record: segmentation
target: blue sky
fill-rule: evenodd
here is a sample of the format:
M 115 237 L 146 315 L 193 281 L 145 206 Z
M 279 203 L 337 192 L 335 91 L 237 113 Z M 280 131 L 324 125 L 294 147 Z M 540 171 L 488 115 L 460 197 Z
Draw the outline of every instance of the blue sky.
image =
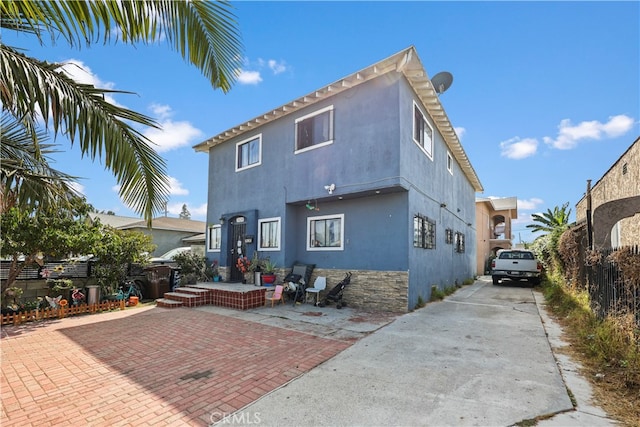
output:
M 83 68 L 85 80 L 98 86 L 136 92 L 132 95 L 115 95 L 114 102 L 156 118 L 163 126 L 163 131 L 148 134 L 166 160 L 173 187 L 168 207 L 170 216 L 177 216 L 185 203 L 193 219 L 206 220 L 208 155 L 194 152 L 192 146 L 227 129 L 284 104 L 413 45 L 430 77 L 445 69 L 454 75 L 453 85 L 440 99 L 485 189 L 478 197 L 517 197 L 520 217 L 513 227 L 516 240 L 532 241 L 533 237 L 526 228 L 532 214 L 569 202 L 572 210 L 585 192 L 587 179 L 598 180 L 640 134 L 640 3 L 628 2 L 333 2 L 234 2 L 244 48 L 244 64 L 237 83 L 228 94 L 213 90 L 206 79 L 165 44 L 133 47 L 119 44 L 71 50 L 63 43 L 41 47 L 32 37 L 3 32 L 3 43 L 28 49 L 27 53 L 42 59 L 79 65 L 66 67 L 76 76 Z M 97 209 L 113 211 L 120 215 L 135 216 L 117 197 L 115 179 L 99 164 L 81 158 L 78 150 L 61 137 L 57 138 L 65 152 L 56 155 L 55 167 L 82 178 L 79 189 Z

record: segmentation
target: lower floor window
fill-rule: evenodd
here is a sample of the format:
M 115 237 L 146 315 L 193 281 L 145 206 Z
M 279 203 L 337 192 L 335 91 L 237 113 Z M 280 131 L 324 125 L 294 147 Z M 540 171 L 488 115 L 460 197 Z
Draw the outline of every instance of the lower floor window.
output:
M 280 218 L 259 219 L 259 250 L 280 250 Z
M 209 251 L 220 251 L 221 245 L 221 227 L 218 225 L 209 228 L 209 240 L 208 238 L 209 246 Z
M 465 252 L 465 236 L 464 234 L 460 232 L 456 232 L 455 235 L 455 250 L 460 253 Z
M 448 244 L 453 244 L 454 237 L 453 236 L 453 230 L 451 229 L 446 229 L 445 243 Z
M 338 215 L 331 215 L 315 217 L 309 217 L 307 220 L 307 250 L 343 250 L 344 220 L 344 214 Z
M 429 249 L 435 249 L 436 226 L 435 221 L 421 215 L 414 215 L 414 239 L 413 243 L 414 247 Z

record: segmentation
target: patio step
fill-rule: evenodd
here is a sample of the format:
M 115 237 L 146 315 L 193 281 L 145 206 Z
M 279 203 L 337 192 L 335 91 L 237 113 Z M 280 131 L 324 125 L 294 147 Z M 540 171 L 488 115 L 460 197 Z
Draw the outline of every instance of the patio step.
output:
M 164 299 L 172 300 L 181 302 L 185 307 L 194 307 L 206 304 L 207 302 L 207 295 L 199 295 L 191 293 L 172 291 L 174 292 L 168 292 L 164 294 Z
M 164 298 L 158 298 L 160 299 L 156 299 L 156 306 L 159 307 L 172 309 L 170 308 L 178 308 L 183 306 L 183 302 Z
M 209 289 L 199 288 L 187 285 L 187 286 L 175 288 L 172 292 L 176 292 L 186 294 L 190 294 L 202 297 L 206 299 L 206 304 L 208 301 L 208 296 L 213 292 Z

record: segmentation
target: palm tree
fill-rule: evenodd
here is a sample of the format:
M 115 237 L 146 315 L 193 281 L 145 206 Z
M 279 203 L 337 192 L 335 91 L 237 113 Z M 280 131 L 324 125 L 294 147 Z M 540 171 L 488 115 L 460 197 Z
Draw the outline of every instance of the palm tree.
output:
M 540 232 L 551 233 L 555 231 L 564 229 L 568 226 L 571 209 L 568 209 L 568 202 L 559 207 L 557 205 L 553 210 L 547 209 L 547 212 L 540 214 L 532 214 L 532 220 L 536 223 L 525 226 L 532 229 L 535 232 Z
M 113 172 L 120 187 L 120 196 L 123 201 L 146 219 L 149 226 L 155 213 L 161 212 L 168 195 L 165 160 L 149 145 L 150 141 L 129 123 L 159 128 L 155 121 L 145 115 L 111 104 L 105 100 L 105 94 L 125 92 L 98 88 L 75 81 L 61 71 L 63 64 L 50 63 L 26 56 L 17 48 L 0 43 L 0 99 L 3 111 L 11 115 L 16 126 L 21 126 L 32 142 L 30 149 L 41 166 L 47 160 L 41 154 L 39 125 L 56 135 L 63 134 L 80 147 L 83 156 L 104 161 L 104 166 Z M 209 79 L 214 89 L 230 90 L 239 67 L 241 45 L 229 2 L 200 1 L 104 0 L 76 1 L 9 1 L 0 1 L 0 29 L 32 34 L 43 44 L 47 33 L 53 43 L 61 38 L 72 47 L 115 40 L 131 44 L 156 42 L 164 37 L 170 45 Z M 37 193 L 27 184 L 30 174 L 22 174 L 23 179 L 11 181 L 8 177 L 17 175 L 18 163 L 6 162 L 3 151 L 1 196 L 4 202 L 9 198 L 24 207 L 38 207 Z M 49 194 L 65 195 L 69 189 L 67 184 L 53 179 Z M 30 147 L 15 141 L 11 144 L 17 149 Z M 7 137 L 1 143 L 10 142 Z

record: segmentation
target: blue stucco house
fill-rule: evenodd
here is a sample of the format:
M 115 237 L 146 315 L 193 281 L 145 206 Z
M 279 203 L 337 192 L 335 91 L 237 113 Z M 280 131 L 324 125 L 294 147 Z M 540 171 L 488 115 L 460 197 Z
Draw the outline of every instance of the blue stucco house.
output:
M 314 276 L 326 276 L 328 291 L 350 271 L 354 274 L 343 298 L 351 306 L 393 311 L 413 310 L 420 298 L 427 302 L 433 286 L 444 288 L 474 277 L 476 262 L 475 197 L 482 187 L 413 45 L 370 66 L 199 143 L 194 149 L 209 154 L 207 234 L 207 258 L 218 261 L 227 282 L 243 279 L 234 263 L 240 255 L 267 257 L 281 268 L 280 279 L 296 261 L 315 265 Z

